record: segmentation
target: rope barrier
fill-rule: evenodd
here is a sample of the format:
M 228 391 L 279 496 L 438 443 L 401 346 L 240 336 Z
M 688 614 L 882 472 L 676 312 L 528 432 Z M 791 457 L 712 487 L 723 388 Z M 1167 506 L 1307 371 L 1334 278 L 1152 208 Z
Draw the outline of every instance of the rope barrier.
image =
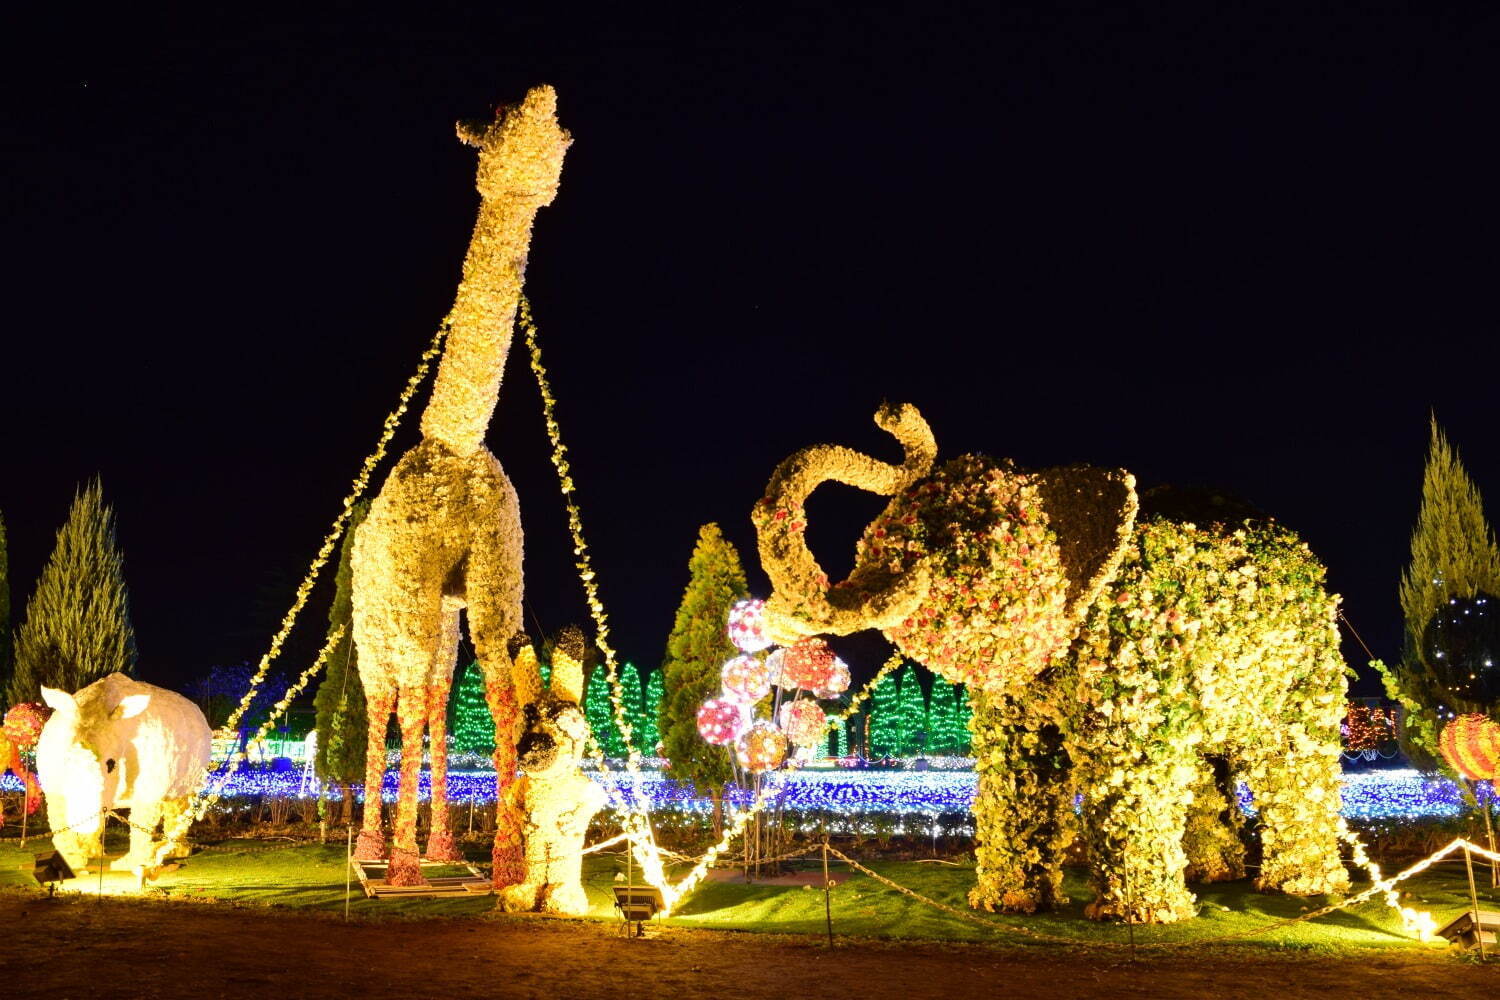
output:
M 1431 867 L 1455 851 L 1466 850 L 1500 863 L 1500 854 L 1480 847 L 1463 838 L 1455 838 L 1447 846 L 1389 878 L 1378 880 L 1367 889 L 1355 895 L 1304 914 L 1212 937 L 1180 941 L 1138 943 L 1136 947 L 1165 949 L 1223 943 L 1254 937 L 1321 917 L 1362 903 Z M 970 923 L 985 927 L 998 933 L 1013 933 L 1047 943 L 1089 946 L 1120 949 L 1131 948 L 1130 943 L 1070 938 L 1047 934 L 1021 926 L 1001 923 L 941 902 L 902 885 L 872 870 L 830 845 L 826 849 L 856 870 L 905 896 Z

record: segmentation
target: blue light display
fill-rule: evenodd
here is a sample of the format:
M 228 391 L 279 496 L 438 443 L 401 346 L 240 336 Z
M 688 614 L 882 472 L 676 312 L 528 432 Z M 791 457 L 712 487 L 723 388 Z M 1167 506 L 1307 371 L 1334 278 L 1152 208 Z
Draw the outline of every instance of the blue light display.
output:
M 967 813 L 975 793 L 976 775 L 971 771 L 896 771 L 804 770 L 775 777 L 777 791 L 768 803 L 793 813 L 816 812 L 850 816 Z M 1387 820 L 1452 817 L 1464 812 L 1460 790 L 1451 779 L 1425 777 L 1412 769 L 1346 773 L 1343 783 L 1343 815 L 1354 820 Z M 643 790 L 653 810 L 705 814 L 711 812 L 711 801 L 654 771 L 643 774 Z M 299 772 L 243 769 L 232 777 L 225 794 L 232 797 L 295 797 L 299 787 Z M 454 805 L 470 802 L 489 803 L 495 798 L 494 772 L 458 771 L 449 773 L 449 796 Z M 610 793 L 616 803 L 630 800 L 632 779 L 623 772 L 605 771 L 592 774 Z M 395 801 L 397 774 L 387 773 L 383 796 L 386 802 Z M 745 790 L 731 790 L 728 801 L 737 806 L 747 805 L 751 796 Z M 0 779 L 0 791 L 20 791 L 19 782 L 10 774 Z M 1254 812 L 1252 799 L 1242 785 L 1239 796 L 1249 812 Z M 421 795 L 425 801 L 429 793 L 424 774 Z

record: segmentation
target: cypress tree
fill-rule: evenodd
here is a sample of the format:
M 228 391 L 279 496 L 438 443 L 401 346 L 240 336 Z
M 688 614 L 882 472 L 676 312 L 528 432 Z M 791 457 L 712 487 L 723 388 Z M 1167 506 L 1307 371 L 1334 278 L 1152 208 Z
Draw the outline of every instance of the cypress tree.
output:
M 42 685 L 73 692 L 114 671 L 133 673 L 137 655 L 135 638 L 129 615 L 129 598 L 123 572 L 123 559 L 117 544 L 113 509 L 103 503 L 101 482 L 96 478 L 76 493 L 67 521 L 58 531 L 56 545 L 27 605 L 25 618 L 14 639 L 14 669 L 8 688 L 10 703 L 39 700 Z
M 870 697 L 870 706 L 867 728 L 867 751 L 871 757 L 876 759 L 896 756 L 900 753 L 899 706 L 899 684 L 896 672 L 886 674 L 875 686 Z
M 13 672 L 9 582 L 8 577 L 8 559 L 6 533 L 3 515 L 0 515 L 0 694 L 6 691 Z
M 642 712 L 636 726 L 636 746 L 645 756 L 655 756 L 661 740 L 659 725 L 659 718 L 664 696 L 663 672 L 659 668 L 651 671 L 647 678 Z
M 1444 646 L 1462 637 L 1444 634 L 1441 610 L 1453 601 L 1484 601 L 1500 596 L 1500 548 L 1485 517 L 1481 495 L 1433 417 L 1430 427 L 1430 445 L 1424 473 L 1421 505 L 1411 539 L 1412 560 L 1401 580 L 1399 595 L 1405 621 L 1405 646 L 1401 663 L 1393 671 L 1377 663 L 1389 695 L 1403 704 L 1406 711 L 1400 746 L 1415 766 L 1426 771 L 1442 767 L 1436 741 L 1446 714 L 1481 710 L 1485 707 L 1469 701 L 1449 683 L 1451 672 L 1442 659 Z
M 323 780 L 341 785 L 344 797 L 344 821 L 352 822 L 353 796 L 351 784 L 363 782 L 368 742 L 366 700 L 358 670 L 358 656 L 352 633 L 352 551 L 355 534 L 369 512 L 369 501 L 361 501 L 352 508 L 349 525 L 342 540 L 335 578 L 335 596 L 329 611 L 329 634 L 342 625 L 345 632 L 330 653 L 325 672 L 314 696 L 315 726 L 318 736 L 314 762 L 314 769 Z
M 495 751 L 494 734 L 495 724 L 486 701 L 483 672 L 475 659 L 464 670 L 450 700 L 450 719 L 448 730 L 457 751 L 490 756 Z
M 726 634 L 728 609 L 748 592 L 745 575 L 737 552 L 715 523 L 702 526 L 688 567 L 690 579 L 678 608 L 662 665 L 666 695 L 660 716 L 660 729 L 671 776 L 688 782 L 713 798 L 715 829 L 720 829 L 722 790 L 732 777 L 731 759 L 724 748 L 707 745 L 697 733 L 697 711 L 703 702 L 719 694 L 722 664 L 737 652 Z
M 923 752 L 929 738 L 926 700 L 916 668 L 908 661 L 901 671 L 897 705 L 896 720 L 898 753 L 902 756 L 915 756 Z

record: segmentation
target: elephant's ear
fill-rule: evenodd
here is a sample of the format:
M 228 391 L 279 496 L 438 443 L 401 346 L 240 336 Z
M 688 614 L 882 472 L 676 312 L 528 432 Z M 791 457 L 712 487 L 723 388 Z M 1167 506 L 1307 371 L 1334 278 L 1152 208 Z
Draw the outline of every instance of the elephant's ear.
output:
M 1131 540 L 1138 508 L 1134 477 L 1126 471 L 1078 465 L 1048 469 L 1034 475 L 1051 528 L 1057 536 L 1062 564 L 1068 580 L 1067 611 L 1071 628 L 1075 632 L 1085 613 L 1115 576 Z

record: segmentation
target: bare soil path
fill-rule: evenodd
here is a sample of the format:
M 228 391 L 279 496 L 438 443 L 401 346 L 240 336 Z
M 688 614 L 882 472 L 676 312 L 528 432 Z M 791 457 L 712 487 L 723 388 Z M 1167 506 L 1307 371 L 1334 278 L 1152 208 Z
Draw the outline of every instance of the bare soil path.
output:
M 1229 951 L 1128 961 L 1121 955 L 1045 949 L 841 940 L 832 952 L 819 939 L 664 928 L 641 940 L 619 937 L 618 925 L 530 918 L 349 923 L 306 912 L 183 902 L 59 899 L 0 892 L 0 979 L 6 1000 L 107 997 L 204 998 L 527 998 L 554 1000 L 669 997 L 673 1000 L 834 1000 L 918 1000 L 1118 998 L 1265 998 L 1303 1000 L 1500 996 L 1500 961 L 1482 967 L 1435 950 L 1377 953 L 1357 959 L 1275 955 L 1259 951 Z

